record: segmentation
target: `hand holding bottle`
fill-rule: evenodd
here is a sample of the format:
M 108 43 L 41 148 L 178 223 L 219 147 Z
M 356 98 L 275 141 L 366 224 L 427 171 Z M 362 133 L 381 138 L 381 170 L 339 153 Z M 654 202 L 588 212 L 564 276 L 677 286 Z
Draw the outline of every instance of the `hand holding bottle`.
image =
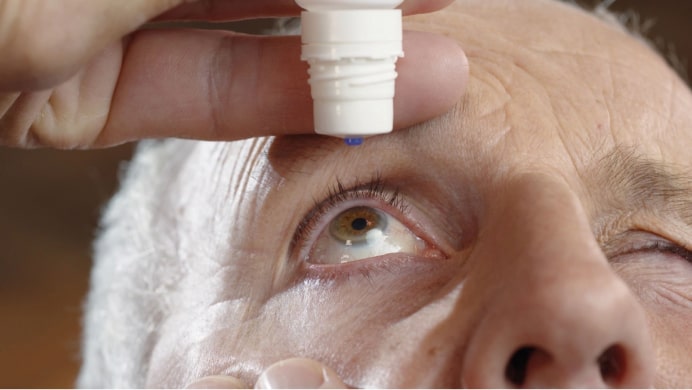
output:
M 305 64 L 300 61 L 300 37 L 261 37 L 236 34 L 228 31 L 180 29 L 141 29 L 146 22 L 168 20 L 225 20 L 298 15 L 301 8 L 292 0 L 203 0 L 190 2 L 181 0 L 132 0 L 127 2 L 62 0 L 0 0 L 0 106 L 0 145 L 23 147 L 87 148 L 108 146 L 142 138 L 173 137 L 212 140 L 231 140 L 271 134 L 312 133 L 312 105 Z M 401 128 L 443 113 L 457 101 L 465 86 L 467 67 L 464 54 L 456 44 L 443 37 L 420 33 L 405 33 L 404 38 L 405 59 L 399 60 L 394 125 Z M 401 5 L 405 14 L 428 12 L 447 6 L 451 0 L 408 0 Z

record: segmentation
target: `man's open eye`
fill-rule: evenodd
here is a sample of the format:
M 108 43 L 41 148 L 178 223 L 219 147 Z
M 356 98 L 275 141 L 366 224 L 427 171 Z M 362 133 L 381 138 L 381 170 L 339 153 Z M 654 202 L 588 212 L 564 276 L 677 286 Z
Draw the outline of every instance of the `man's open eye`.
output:
M 365 206 L 356 206 L 345 210 L 333 217 L 318 235 L 307 257 L 307 262 L 315 264 L 336 264 L 349 262 L 394 253 L 418 254 L 426 248 L 426 243 L 390 214 L 376 208 Z

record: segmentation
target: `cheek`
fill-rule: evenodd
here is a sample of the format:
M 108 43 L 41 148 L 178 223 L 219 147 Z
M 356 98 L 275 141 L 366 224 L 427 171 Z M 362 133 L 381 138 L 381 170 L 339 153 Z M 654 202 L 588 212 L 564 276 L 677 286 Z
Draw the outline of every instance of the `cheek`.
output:
M 644 302 L 649 312 L 649 324 L 654 336 L 656 351 L 657 380 L 656 387 L 675 388 L 688 387 L 692 381 L 692 372 L 690 368 L 692 364 L 692 337 L 688 337 L 692 334 L 692 301 L 687 301 L 686 307 L 679 306 L 681 310 L 673 310 L 671 303 L 678 304 L 670 298 L 671 293 L 667 291 L 668 296 L 661 294 L 659 298 L 656 298 L 656 302 Z M 680 335 L 688 335 L 683 337 Z
M 679 324 L 678 329 L 668 326 L 664 327 L 658 326 L 656 319 L 652 319 L 653 334 L 659 342 L 656 343 L 656 357 L 657 375 L 655 385 L 656 388 L 683 388 L 688 387 L 692 381 L 692 371 L 689 370 L 692 365 L 692 341 L 689 337 L 685 338 L 680 337 L 681 334 L 686 335 L 692 334 L 692 325 L 686 324 Z
M 241 294 L 230 293 L 227 287 L 224 297 L 236 296 L 236 299 L 220 301 L 211 298 L 206 306 L 195 309 L 189 306 L 183 315 L 172 316 L 162 331 L 162 336 L 153 354 L 149 387 L 182 387 L 199 377 L 211 375 L 232 375 L 252 385 L 264 368 L 280 360 L 292 357 L 305 357 L 321 361 L 333 368 L 351 385 L 382 384 L 386 374 L 398 366 L 397 357 L 416 356 L 415 350 L 442 319 L 436 320 L 428 308 L 437 300 L 439 292 L 452 273 L 432 264 L 421 266 L 401 266 L 397 272 L 378 270 L 353 274 L 344 279 L 304 277 L 294 284 L 273 292 L 267 299 L 241 298 Z
M 692 365 L 692 337 L 681 337 L 681 335 L 692 335 L 692 265 L 671 256 L 663 255 L 633 257 L 628 263 L 615 263 L 614 268 L 636 294 L 647 312 L 649 326 L 651 330 L 656 350 L 656 365 L 657 369 L 656 388 L 673 388 L 688 387 L 692 380 L 692 373 L 689 369 Z
M 251 336 L 240 351 L 239 360 L 254 360 L 266 365 L 281 359 L 298 356 L 318 360 L 333 368 L 352 386 L 383 386 L 385 378 L 406 359 L 417 355 L 416 350 L 443 319 L 443 315 L 431 315 L 430 307 L 439 302 L 439 295 L 453 274 L 443 265 L 431 262 L 421 265 L 406 264 L 394 270 L 362 270 L 341 278 L 335 276 L 326 279 L 306 278 L 268 300 L 262 307 L 255 322 L 243 324 L 242 334 Z M 402 256 L 390 256 L 402 261 Z
M 303 284 L 272 296 L 257 307 L 253 304 L 235 305 L 231 302 L 222 302 L 183 316 L 172 316 L 162 331 L 162 335 L 154 350 L 147 387 L 183 387 L 198 378 L 213 375 L 228 375 L 236 377 L 249 384 L 253 384 L 264 368 L 280 360 L 295 357 L 305 357 L 321 361 L 337 370 L 342 375 L 348 375 L 344 370 L 352 370 L 367 354 L 374 352 L 375 336 L 383 332 L 386 324 L 375 315 L 378 302 L 365 300 L 360 294 L 354 295 L 352 289 L 333 288 Z M 333 351 L 340 351 L 336 357 Z

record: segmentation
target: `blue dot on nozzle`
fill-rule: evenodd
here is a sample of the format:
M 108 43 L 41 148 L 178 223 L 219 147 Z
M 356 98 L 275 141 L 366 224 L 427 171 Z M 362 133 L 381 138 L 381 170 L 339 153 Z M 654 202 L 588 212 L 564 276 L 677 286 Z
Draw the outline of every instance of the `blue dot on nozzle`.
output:
M 345 143 L 350 146 L 357 146 L 362 144 L 363 142 L 363 138 L 345 138 Z

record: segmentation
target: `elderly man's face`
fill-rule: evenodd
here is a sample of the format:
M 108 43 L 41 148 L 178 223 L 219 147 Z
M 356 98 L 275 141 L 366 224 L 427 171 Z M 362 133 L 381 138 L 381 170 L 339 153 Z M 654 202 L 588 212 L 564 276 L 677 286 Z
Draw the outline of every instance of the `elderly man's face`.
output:
M 146 386 L 182 386 L 204 375 L 233 375 L 252 383 L 262 369 L 278 360 L 297 356 L 317 359 L 334 368 L 352 386 L 399 387 L 625 386 L 690 386 L 692 379 L 692 184 L 686 175 L 692 166 L 692 94 L 651 50 L 615 26 L 556 1 L 460 1 L 442 13 L 410 19 L 408 28 L 441 32 L 458 40 L 468 54 L 471 76 L 466 97 L 452 113 L 419 127 L 367 140 L 363 146 L 349 147 L 338 140 L 314 136 L 255 140 L 230 144 L 181 143 L 179 153 L 186 155 L 152 212 L 165 227 L 166 244 L 176 247 L 174 265 L 183 271 L 173 285 L 149 361 Z

